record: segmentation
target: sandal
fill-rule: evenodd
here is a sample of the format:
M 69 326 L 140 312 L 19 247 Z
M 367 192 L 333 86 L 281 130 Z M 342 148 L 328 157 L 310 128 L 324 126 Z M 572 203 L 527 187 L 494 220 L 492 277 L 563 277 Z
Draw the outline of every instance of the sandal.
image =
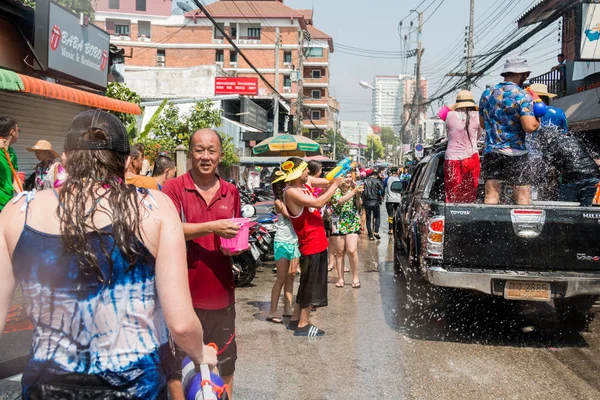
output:
M 277 317 L 268 317 L 267 316 L 266 321 L 277 324 L 282 324 L 283 322 L 281 318 Z
M 352 284 L 352 288 L 353 288 L 357 289 L 361 287 L 361 285 L 360 281 L 356 282 L 353 282 Z
M 345 282 L 342 280 L 338 281 L 335 285 L 335 287 L 339 288 L 343 288 L 345 286 Z
M 344 272 L 350 272 L 350 268 L 346 267 L 344 268 Z

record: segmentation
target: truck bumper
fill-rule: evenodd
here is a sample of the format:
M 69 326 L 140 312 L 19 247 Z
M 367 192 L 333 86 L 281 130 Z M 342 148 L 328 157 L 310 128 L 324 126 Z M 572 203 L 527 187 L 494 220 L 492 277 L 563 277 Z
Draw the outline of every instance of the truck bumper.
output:
M 596 274 L 578 274 L 575 276 L 567 276 L 539 275 L 526 273 L 510 272 L 481 272 L 451 271 L 438 266 L 430 266 L 426 268 L 425 274 L 427 281 L 434 285 L 444 287 L 468 289 L 494 295 L 502 295 L 499 291 L 494 289 L 494 281 L 503 282 L 510 280 L 535 281 L 555 283 L 561 286 L 560 292 L 556 293 L 554 297 L 564 298 L 582 295 L 600 295 L 600 277 Z

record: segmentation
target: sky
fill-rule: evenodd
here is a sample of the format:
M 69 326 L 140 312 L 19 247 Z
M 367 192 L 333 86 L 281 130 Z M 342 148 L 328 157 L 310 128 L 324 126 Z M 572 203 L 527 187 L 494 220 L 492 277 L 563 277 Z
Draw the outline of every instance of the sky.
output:
M 410 43 L 405 43 L 398 34 L 399 21 L 403 21 L 403 36 L 409 34 L 411 21 L 418 26 L 417 13 L 411 13 L 412 8 L 423 12 L 424 23 L 422 38 L 423 52 L 422 75 L 429 80 L 429 96 L 448 90 L 456 81 L 444 80 L 445 75 L 456 67 L 463 56 L 465 29 L 468 25 L 470 0 L 284 0 L 284 4 L 296 9 L 314 9 L 314 26 L 333 37 L 335 50 L 331 57 L 331 94 L 340 101 L 340 120 L 362 120 L 371 121 L 371 91 L 360 86 L 358 81 L 372 82 L 375 75 L 398 75 L 404 73 L 413 73 L 416 59 L 395 58 L 388 53 L 416 49 L 416 33 L 413 28 Z M 475 56 L 485 53 L 516 26 L 516 19 L 540 0 L 475 0 Z M 521 55 L 527 59 L 533 70 L 532 77 L 548 72 L 557 63 L 556 56 L 560 50 L 558 21 L 528 40 L 516 51 L 508 55 Z M 472 90 L 477 101 L 487 84 L 494 84 L 503 80 L 499 75 L 505 56 L 501 62 L 489 71 Z M 359 50 L 349 50 L 348 47 L 384 52 L 382 59 L 369 56 Z M 437 101 L 429 107 L 428 113 L 433 116 L 441 107 L 442 103 Z M 453 104 L 457 91 L 446 96 L 444 103 Z M 464 66 L 454 72 L 464 72 Z M 205 5 L 214 0 L 204 0 Z
M 337 46 L 331 57 L 331 92 L 341 103 L 340 120 L 371 120 L 371 90 L 362 88 L 358 82 L 364 80 L 371 83 L 375 75 L 397 75 L 403 73 L 413 73 L 415 59 L 379 59 L 348 54 L 347 47 L 395 52 L 405 49 L 398 33 L 399 22 L 404 19 L 403 26 L 409 28 L 411 20 L 418 24 L 417 15 L 413 14 L 406 18 L 414 7 L 424 12 L 422 43 L 424 48 L 422 68 L 423 76 L 429 80 L 429 94 L 435 93 L 442 82 L 442 77 L 459 63 L 459 57 L 463 57 L 463 47 L 465 28 L 469 22 L 469 0 L 370 0 L 284 0 L 284 4 L 297 9 L 314 9 L 314 26 L 333 37 L 334 42 L 345 47 Z M 496 44 L 500 38 L 514 28 L 516 18 L 539 1 L 535 0 L 475 0 L 475 55 L 485 53 L 486 49 Z M 560 51 L 557 22 L 523 44 L 517 54 L 535 45 L 523 54 L 533 69 L 532 77 L 548 72 L 557 63 L 556 56 Z M 478 99 L 485 85 L 500 82 L 501 62 L 477 83 L 480 88 L 473 88 L 474 97 Z M 429 110 L 430 115 L 439 110 L 441 103 L 435 102 Z M 454 103 L 455 93 L 446 98 L 446 104 Z M 416 48 L 415 43 L 409 45 L 410 50 Z M 445 83 L 442 88 L 452 87 Z M 416 32 L 411 37 L 416 41 Z

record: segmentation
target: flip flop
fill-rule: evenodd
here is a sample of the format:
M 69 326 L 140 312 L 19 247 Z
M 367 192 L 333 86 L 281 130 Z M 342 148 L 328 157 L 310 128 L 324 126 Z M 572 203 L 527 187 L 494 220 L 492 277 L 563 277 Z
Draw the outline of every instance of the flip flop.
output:
M 291 318 L 292 316 L 292 314 L 283 314 L 282 317 L 287 318 Z
M 284 322 L 278 317 L 268 317 L 267 316 L 266 321 L 277 324 L 281 324 Z
M 343 281 L 339 282 L 339 280 L 335 285 L 336 288 L 343 288 L 345 286 L 345 282 Z
M 352 284 L 352 288 L 353 288 L 357 289 L 361 287 L 361 285 L 360 281 L 356 282 L 353 282 Z
M 344 272 L 350 272 L 350 269 L 347 267 L 345 267 L 344 270 Z

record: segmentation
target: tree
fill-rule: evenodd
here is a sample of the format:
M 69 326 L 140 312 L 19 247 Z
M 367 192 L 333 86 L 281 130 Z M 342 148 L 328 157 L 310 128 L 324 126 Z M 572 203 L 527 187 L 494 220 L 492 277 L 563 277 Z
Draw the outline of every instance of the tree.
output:
M 333 147 L 334 137 L 335 135 L 336 151 L 336 158 L 340 159 L 348 155 L 348 145 L 346 139 L 342 135 L 338 133 L 334 135 L 334 129 L 327 129 L 317 142 L 323 146 L 327 146 L 328 151 L 333 157 Z
M 106 96 L 114 99 L 134 103 L 140 106 L 141 102 L 141 96 L 127 87 L 126 84 L 117 82 L 110 82 L 107 87 L 106 92 Z M 118 117 L 123 123 L 127 129 L 130 139 L 137 137 L 137 119 L 135 115 L 125 113 L 109 111 Z
M 381 131 L 381 142 L 385 149 L 388 145 L 392 145 L 393 148 L 397 145 L 397 141 L 398 137 L 396 133 L 392 128 L 388 127 L 383 127 Z
M 373 134 L 368 136 L 366 153 L 364 154 L 366 158 L 373 162 L 376 160 L 383 158 L 385 151 L 382 143 L 380 138 L 376 135 Z
M 94 19 L 94 9 L 92 6 L 92 2 L 96 2 L 98 0 L 58 0 L 57 2 L 64 7 L 77 14 L 82 13 L 87 16 L 92 20 Z M 35 9 L 35 0 L 22 0 L 22 3 Z

